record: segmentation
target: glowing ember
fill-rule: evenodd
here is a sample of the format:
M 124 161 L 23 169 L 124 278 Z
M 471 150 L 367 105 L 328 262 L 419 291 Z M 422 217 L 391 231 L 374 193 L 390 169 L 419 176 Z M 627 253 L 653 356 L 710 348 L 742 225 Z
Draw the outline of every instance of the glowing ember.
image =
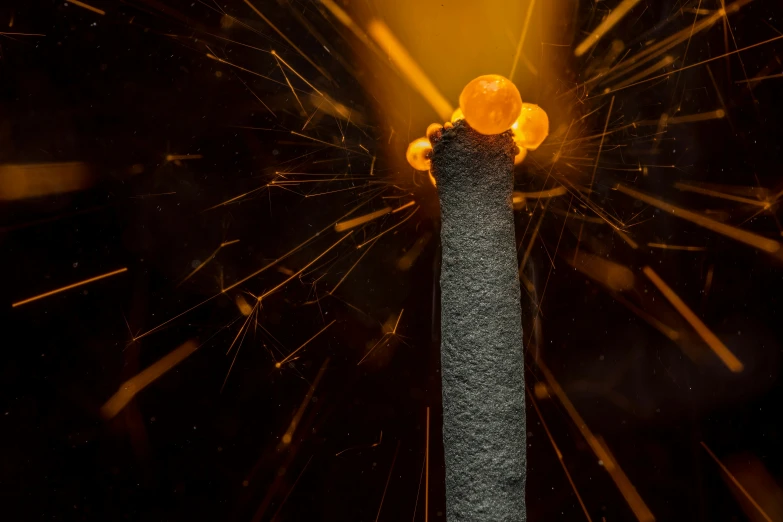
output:
M 511 127 L 515 143 L 521 148 L 529 150 L 536 150 L 541 143 L 545 140 L 549 132 L 549 122 L 547 114 L 542 108 L 537 105 L 523 102 L 520 114 L 517 119 Z
M 432 151 L 432 146 L 426 136 L 415 140 L 409 145 L 406 153 L 406 157 L 410 165 L 415 169 L 421 171 L 428 171 L 430 167 L 430 155 Z
M 509 129 L 520 114 L 522 107 L 522 101 L 519 91 L 511 81 L 499 75 L 484 75 L 476 78 L 467 84 L 460 96 L 460 108 L 471 127 L 482 134 L 498 134 Z

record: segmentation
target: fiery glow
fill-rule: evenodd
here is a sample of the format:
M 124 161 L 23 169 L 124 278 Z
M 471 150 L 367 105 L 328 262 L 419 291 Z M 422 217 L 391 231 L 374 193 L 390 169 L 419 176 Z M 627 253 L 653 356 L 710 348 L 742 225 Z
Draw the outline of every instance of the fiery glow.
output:
M 375 19 L 368 24 L 368 31 L 370 35 L 381 48 L 388 53 L 389 59 L 395 64 L 409 84 L 419 92 L 429 103 L 442 120 L 447 120 L 453 112 L 453 107 L 413 59 L 404 47 L 385 24 L 379 20 Z
M 727 367 L 733 372 L 737 373 L 743 371 L 743 365 L 736 357 L 698 317 L 672 289 L 648 266 L 643 268 L 644 274 L 650 279 L 661 292 L 702 338 Z
M 71 162 L 67 163 L 19 164 L 0 165 L 0 201 L 18 200 L 83 190 L 91 186 L 94 180 L 86 164 L 79 162 Z
M 575 49 L 574 54 L 578 57 L 584 54 L 591 48 L 608 32 L 640 1 L 638 0 L 623 0 L 616 8 L 609 13 L 597 27 L 593 30 L 591 34 L 582 41 Z
M 140 392 L 146 387 L 171 369 L 198 349 L 199 345 L 193 340 L 189 340 L 135 376 L 123 383 L 118 390 L 101 408 L 101 414 L 106 420 L 114 417 Z
M 100 15 L 104 15 L 107 14 L 103 10 L 96 8 L 78 0 L 68 0 L 68 2 L 75 5 L 91 11 L 96 13 Z
M 459 97 L 459 106 L 471 127 L 480 133 L 489 135 L 502 133 L 510 128 L 520 114 L 522 107 L 522 100 L 518 89 L 511 81 L 500 75 L 491 74 L 477 77 L 466 85 Z
M 374 212 L 335 224 L 334 229 L 337 232 L 342 232 L 351 229 L 388 214 L 392 212 L 392 210 L 389 206 Z

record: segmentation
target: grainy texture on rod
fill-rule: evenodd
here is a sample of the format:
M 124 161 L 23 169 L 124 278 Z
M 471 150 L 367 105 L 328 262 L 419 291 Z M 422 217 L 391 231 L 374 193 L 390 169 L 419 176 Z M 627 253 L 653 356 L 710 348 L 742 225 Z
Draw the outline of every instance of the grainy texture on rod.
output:
M 512 202 L 512 182 L 514 146 L 510 132 L 492 136 L 480 135 L 463 122 L 459 122 L 434 145 L 432 172 L 437 181 L 442 217 L 441 239 L 442 243 L 441 293 L 442 327 L 441 354 L 444 416 L 447 522 L 517 522 L 525 520 L 526 437 L 520 292 L 515 244 Z

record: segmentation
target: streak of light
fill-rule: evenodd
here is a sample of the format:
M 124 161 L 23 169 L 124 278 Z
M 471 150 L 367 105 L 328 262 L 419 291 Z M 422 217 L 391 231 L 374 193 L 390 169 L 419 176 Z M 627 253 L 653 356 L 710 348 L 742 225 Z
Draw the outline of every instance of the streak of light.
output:
M 618 228 L 613 230 L 632 248 L 635 249 L 639 248 L 638 247 L 638 243 L 637 243 L 626 233 Z
M 571 265 L 581 273 L 602 284 L 614 291 L 624 291 L 632 289 L 635 283 L 635 277 L 632 271 L 626 266 L 608 260 L 603 257 L 579 251 L 572 260 L 567 260 Z
M 595 177 L 599 163 L 605 137 L 607 133 L 608 126 L 610 119 L 615 98 L 614 95 L 611 100 L 605 123 L 604 129 L 602 134 L 597 153 L 593 171 L 589 188 L 590 191 L 592 191 L 595 179 Z M 588 200 L 590 197 L 591 193 L 588 194 Z
M 86 164 L 79 162 L 68 162 L 64 163 L 14 164 L 0 165 L 0 201 L 20 200 L 54 194 L 73 192 L 87 188 L 92 185 L 94 180 Z
M 46 36 L 46 34 L 31 33 L 11 32 L 0 32 L 0 35 L 5 36 Z M 12 24 L 10 24 L 9 27 L 12 27 Z
M 398 453 L 400 447 L 401 441 L 398 441 L 389 472 L 381 500 L 375 522 L 378 522 L 387 491 L 392 475 Z
M 38 300 L 88 284 L 125 272 L 129 269 L 126 268 L 122 268 L 111 272 L 97 276 L 75 283 L 29 298 L 13 303 L 12 304 L 12 309 L 29 303 Z
M 336 247 L 347 238 L 351 236 L 351 232 L 342 237 L 309 263 L 282 282 L 258 297 L 258 302 L 261 302 L 265 298 L 278 290 L 284 286 L 322 258 L 325 255 Z
M 272 50 L 271 53 L 275 58 L 281 62 L 298 77 L 317 93 L 323 97 L 323 93 L 319 90 L 311 83 L 306 79 L 287 62 L 274 50 Z
M 718 465 L 725 474 L 745 497 L 758 511 L 764 518 L 768 522 L 772 522 L 772 520 L 755 500 L 751 496 L 748 492 L 729 470 L 706 445 L 703 441 L 699 441 L 701 445 L 709 455 Z
M 647 246 L 651 248 L 657 248 L 669 250 L 688 251 L 706 251 L 706 247 L 694 246 L 689 246 L 671 245 L 659 243 L 648 243 Z
M 216 256 L 224 247 L 238 242 L 240 240 L 231 240 L 233 241 L 224 242 L 219 245 L 207 259 L 202 262 L 183 279 L 178 285 L 179 286 L 186 282 L 186 281 L 192 277 L 216 257 Z
M 621 294 L 614 294 L 612 297 L 617 301 L 627 307 L 632 312 L 656 329 L 672 341 L 677 342 L 680 338 L 680 333 L 675 329 L 668 325 L 623 297 Z
M 335 458 L 345 453 L 356 449 L 365 448 L 370 449 L 379 446 L 382 442 L 382 430 L 381 430 L 378 441 L 368 445 L 353 446 L 340 451 L 335 454 Z
M 775 37 L 769 39 L 717 56 L 686 66 L 681 67 L 673 71 L 654 76 L 632 84 L 602 93 L 601 95 L 607 95 L 623 89 L 669 76 L 674 73 L 678 73 L 684 70 L 700 66 L 710 62 L 714 61 L 758 47 L 776 41 L 783 39 L 783 35 Z
M 231 62 L 229 62 L 210 53 L 206 53 L 207 58 L 208 58 L 230 66 L 248 73 L 281 85 L 286 85 L 279 81 L 246 68 L 242 67 Z
M 410 269 L 421 254 L 432 237 L 431 233 L 427 232 L 415 242 L 415 244 L 397 261 L 397 268 L 402 271 L 406 271 Z
M 102 406 L 100 412 L 104 419 L 110 419 L 114 417 L 140 392 L 146 387 L 171 369 L 198 349 L 199 345 L 192 339 L 184 343 L 133 377 L 121 384 L 118 391 Z
M 783 73 L 779 73 L 781 74 L 768 75 L 766 76 L 756 77 L 749 79 L 737 81 L 734 83 L 751 83 L 760 81 L 768 79 L 779 78 L 783 78 Z
M 313 458 L 312 455 L 294 482 L 291 488 L 288 492 L 280 505 L 270 520 L 270 522 L 274 522 L 282 509 L 301 478 L 304 474 Z
M 68 3 L 70 3 L 96 13 L 100 15 L 106 15 L 105 11 L 102 10 L 89 5 L 78 0 L 68 0 Z
M 414 200 L 408 202 L 393 210 L 392 213 L 396 213 L 401 211 L 414 205 L 417 202 Z
M 359 226 L 388 214 L 392 212 L 391 207 L 386 207 L 374 212 L 348 220 L 337 223 L 334 226 L 334 230 L 339 233 Z
M 564 462 L 563 456 L 558 447 L 545 421 L 536 401 L 534 396 L 526 386 L 527 393 L 549 440 L 555 452 L 559 462 L 586 517 L 589 522 L 593 522 L 586 507 L 578 491 L 571 475 Z M 538 392 L 539 386 L 537 385 L 544 383 L 536 383 L 536 389 Z M 545 386 L 543 390 L 547 390 Z M 547 391 L 546 397 L 548 397 L 548 393 Z
M 288 77 L 282 67 L 276 53 L 273 53 L 277 64 L 285 80 L 293 95 L 301 109 L 301 113 L 303 116 L 307 114 L 307 112 L 304 107 Z
M 373 18 L 368 25 L 368 32 L 378 45 L 388 53 L 389 58 L 398 68 L 410 85 L 428 102 L 443 121 L 449 121 L 454 109 L 448 101 L 431 81 L 389 29 L 382 21 Z
M 540 199 L 558 197 L 567 194 L 567 189 L 562 185 L 552 189 L 534 192 L 526 192 L 514 191 L 512 195 L 512 204 L 519 204 L 523 203 L 528 199 Z
M 166 161 L 190 160 L 195 159 L 202 159 L 204 155 L 198 154 L 194 154 L 174 155 L 170 154 L 166 156 Z
M 671 288 L 649 266 L 645 266 L 642 271 L 653 283 L 702 338 L 730 371 L 737 373 L 743 371 L 743 365 L 736 357 L 709 329 Z
M 310 343 L 318 337 L 331 326 L 336 322 L 337 319 L 333 320 L 301 345 L 282 360 L 275 363 L 275 367 L 279 368 L 293 357 Z
M 577 57 L 581 56 L 591 48 L 608 32 L 640 1 L 638 0 L 623 0 L 618 6 L 607 15 L 594 31 L 577 46 L 574 53 Z
M 334 2 L 331 0 L 320 0 L 323 5 L 331 12 L 333 16 L 352 32 L 367 45 L 370 46 L 370 41 L 367 35 L 362 30 L 351 18 L 347 13 Z
M 535 0 L 530 0 L 530 1 L 521 33 L 517 46 L 510 73 L 508 79 L 513 82 L 514 75 L 521 55 L 523 46 L 529 26 L 535 4 Z
M 317 387 L 326 369 L 330 359 L 328 357 L 323 363 L 319 371 L 291 421 L 288 428 L 282 438 L 281 442 L 278 446 L 278 451 L 289 445 L 293 439 L 293 435 L 302 417 L 307 406 L 309 405 Z
M 369 243 L 370 243 L 381 237 L 391 231 L 397 228 L 406 222 L 415 215 L 418 210 L 421 206 L 418 206 L 398 223 L 380 233 L 374 237 L 369 239 L 358 245 L 357 244 L 357 249 L 362 248 Z
M 351 267 L 343 276 L 334 287 L 329 291 L 329 295 L 334 295 L 334 293 L 341 285 L 350 274 L 355 268 L 369 252 L 376 243 L 374 241 L 359 257 L 355 263 Z
M 519 266 L 518 273 L 522 273 L 524 271 L 527 261 L 532 250 L 533 245 L 535 241 L 538 236 L 539 231 L 547 211 L 550 200 L 547 200 L 547 204 L 542 211 L 538 221 L 533 231 L 529 242 Z
M 546 365 L 539 359 L 538 366 L 544 375 L 551 391 L 553 391 L 599 460 L 599 462 L 610 475 L 639 522 L 653 522 L 655 518 L 635 488 L 616 461 L 603 440 L 592 433 Z
M 429 459 L 430 437 L 430 409 L 429 405 L 426 409 L 426 424 L 425 447 L 425 512 L 425 522 L 428 522 L 428 516 L 429 508 L 428 510 L 429 498 Z
M 765 201 L 755 200 L 738 196 L 727 194 L 717 191 L 680 182 L 675 182 L 674 187 L 681 190 L 702 194 L 728 200 L 735 201 L 756 206 L 764 207 L 765 209 L 770 207 L 769 203 Z
M 685 219 L 714 232 L 721 234 L 759 249 L 774 254 L 780 250 L 780 243 L 751 232 L 746 231 L 714 220 L 697 213 L 676 206 L 620 184 L 614 186 L 619 191 L 681 218 Z
M 346 147 L 327 142 L 295 131 L 291 131 L 291 134 L 301 137 L 332 147 L 345 151 L 350 151 Z M 369 156 L 368 154 L 362 152 L 362 154 Z M 357 150 L 353 152 L 358 152 Z
M 298 47 L 264 15 L 248 0 L 244 0 L 244 3 L 250 7 L 256 14 L 280 36 L 285 40 L 287 44 L 295 50 L 322 75 L 330 80 L 332 80 L 331 76 L 314 62 Z
M 617 89 L 636 82 L 646 77 L 656 71 L 673 63 L 676 59 L 672 56 L 668 55 L 662 59 L 649 67 L 623 81 L 607 89 L 612 90 Z
M 695 114 L 674 117 L 668 117 L 665 122 L 666 125 L 671 125 L 675 124 L 696 122 L 705 121 L 716 119 L 723 119 L 726 115 L 725 110 L 721 109 Z M 659 124 L 661 120 L 642 120 L 634 123 L 636 126 L 655 125 Z

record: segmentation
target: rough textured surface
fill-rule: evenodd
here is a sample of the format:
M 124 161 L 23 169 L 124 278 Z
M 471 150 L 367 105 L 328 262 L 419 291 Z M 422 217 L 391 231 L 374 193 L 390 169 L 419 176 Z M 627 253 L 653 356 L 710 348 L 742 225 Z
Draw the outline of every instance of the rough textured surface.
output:
M 517 522 L 526 520 L 524 494 L 525 485 L 526 441 L 521 313 L 512 203 L 512 181 L 514 146 L 510 132 L 492 136 L 478 134 L 465 123 L 459 122 L 433 147 L 432 172 L 437 181 L 442 215 L 442 257 L 441 280 L 442 308 L 441 345 L 447 509 L 447 522 Z

